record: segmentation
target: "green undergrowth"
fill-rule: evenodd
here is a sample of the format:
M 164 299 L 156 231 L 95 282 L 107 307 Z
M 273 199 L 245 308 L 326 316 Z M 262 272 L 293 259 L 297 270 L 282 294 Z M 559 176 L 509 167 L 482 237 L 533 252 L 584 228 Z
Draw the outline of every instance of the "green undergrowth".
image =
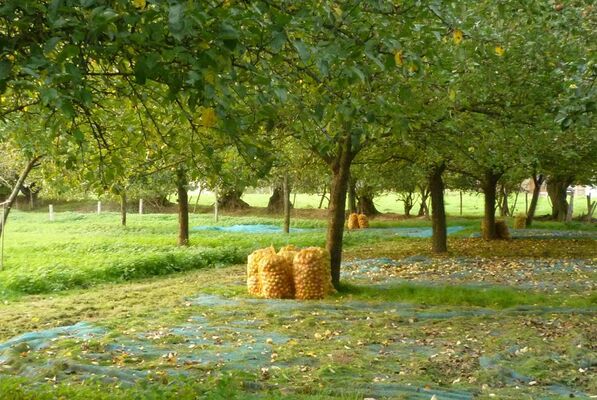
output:
M 173 273 L 218 266 L 225 266 L 244 262 L 247 253 L 235 248 L 198 249 L 192 248 L 158 252 L 149 252 L 133 258 L 126 258 L 103 264 L 99 260 L 97 265 L 86 265 L 78 268 L 74 265 L 63 264 L 59 262 L 41 266 L 34 270 L 30 268 L 24 270 L 6 271 L 3 285 L 8 293 L 36 294 L 66 290 L 79 287 L 83 288 L 93 286 L 100 283 L 126 281 L 154 276 L 160 276 Z
M 597 293 L 592 293 L 588 295 L 578 296 L 539 293 L 503 287 L 474 287 L 460 285 L 456 286 L 448 285 L 426 286 L 418 284 L 406 283 L 389 286 L 366 286 L 343 283 L 338 295 L 343 298 L 347 298 L 384 302 L 402 302 L 433 306 L 472 306 L 488 308 L 503 309 L 519 306 L 580 307 L 597 307 Z

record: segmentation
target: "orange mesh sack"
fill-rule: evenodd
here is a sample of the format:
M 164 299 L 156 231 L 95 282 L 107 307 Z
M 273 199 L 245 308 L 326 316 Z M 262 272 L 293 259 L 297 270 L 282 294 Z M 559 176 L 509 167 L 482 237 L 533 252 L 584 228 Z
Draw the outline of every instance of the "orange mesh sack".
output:
M 526 227 L 526 220 L 527 218 L 525 214 L 521 214 L 517 215 L 514 221 L 514 228 L 517 229 L 525 229 Z
M 258 265 L 259 271 L 259 276 L 261 284 L 261 295 L 266 298 L 289 299 L 294 297 L 294 288 L 292 274 L 292 269 L 291 265 L 286 258 L 275 253 L 272 246 L 270 253 L 261 258 Z
M 347 225 L 349 230 L 358 229 L 359 229 L 359 219 L 357 214 L 355 213 L 353 213 L 349 215 L 349 216 Z
M 261 281 L 259 273 L 259 264 L 263 259 L 268 257 L 272 254 L 275 254 L 275 251 L 273 247 L 262 249 L 256 250 L 248 256 L 247 269 L 247 286 L 249 294 L 255 296 L 261 296 Z
M 367 215 L 363 214 L 358 214 L 358 224 L 361 229 L 369 228 L 369 221 Z
M 294 258 L 300 249 L 293 245 L 288 245 L 283 247 L 279 250 L 277 254 L 280 256 L 284 257 L 287 261 L 290 271 L 291 275 L 292 273 L 292 266 Z
M 499 221 L 496 221 L 496 232 L 499 239 L 506 239 L 506 240 L 511 238 L 508 227 L 505 221 L 501 220 L 497 220 Z
M 300 300 L 315 299 L 323 299 L 332 289 L 330 270 L 330 261 L 329 253 L 324 249 L 316 247 L 310 247 L 302 250 L 297 253 L 294 259 L 293 266 L 293 273 L 295 289 L 295 298 Z

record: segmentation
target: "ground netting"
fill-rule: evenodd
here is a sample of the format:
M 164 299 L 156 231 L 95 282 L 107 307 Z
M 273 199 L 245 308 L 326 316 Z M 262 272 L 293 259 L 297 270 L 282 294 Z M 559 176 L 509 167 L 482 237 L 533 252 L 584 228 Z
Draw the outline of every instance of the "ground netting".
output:
M 196 226 L 191 229 L 194 231 L 213 231 L 231 233 L 250 233 L 259 234 L 282 233 L 283 229 L 279 226 L 263 224 L 240 224 L 242 225 L 220 226 L 212 226 L 208 225 L 204 226 Z M 304 232 L 320 230 L 315 228 L 290 228 L 290 232 Z
M 499 285 L 546 291 L 583 290 L 592 291 L 597 289 L 597 261 L 581 259 L 540 259 L 522 258 L 514 259 L 471 257 L 444 257 L 438 258 L 423 256 L 413 256 L 400 259 L 380 258 L 348 260 L 342 264 L 342 278 L 373 283 L 394 283 L 403 281 L 442 285 L 448 283 L 479 286 L 488 285 Z
M 511 229 L 509 230 L 511 238 L 516 239 L 518 238 L 523 239 L 577 239 L 592 238 L 597 239 L 597 232 L 591 231 L 567 230 L 539 229 Z M 473 233 L 470 237 L 481 237 L 481 233 Z
M 511 359 L 527 354 L 522 345 L 513 345 L 500 350 L 487 351 L 475 348 L 477 340 L 465 333 L 456 344 L 435 334 L 418 337 L 405 334 L 390 336 L 390 340 L 368 340 L 361 344 L 351 337 L 354 333 L 351 324 L 383 319 L 396 326 L 407 326 L 406 332 L 427 331 L 434 332 L 438 323 L 453 321 L 447 326 L 456 327 L 461 323 L 486 324 L 491 320 L 498 328 L 504 320 L 515 318 L 552 327 L 560 333 L 566 329 L 558 324 L 569 316 L 584 314 L 588 325 L 597 315 L 597 310 L 548 307 L 523 307 L 501 311 L 478 308 L 428 308 L 397 302 L 340 301 L 335 300 L 302 302 L 286 300 L 231 298 L 210 294 L 203 294 L 184 300 L 189 307 L 196 307 L 197 315 L 187 318 L 184 323 L 143 332 L 109 332 L 104 328 L 83 322 L 74 325 L 23 334 L 0 344 L 0 371 L 5 374 L 22 375 L 42 380 L 45 376 L 57 381 L 79 381 L 91 378 L 126 385 L 149 379 L 157 382 L 162 374 L 170 376 L 194 374 L 215 370 L 262 371 L 273 367 L 272 373 L 287 368 L 305 370 L 329 369 L 329 357 L 355 357 L 373 365 L 392 366 L 395 374 L 408 373 L 411 364 L 427 366 L 438 364 L 448 366 L 465 362 L 474 364 L 502 385 L 513 387 L 532 384 L 538 378 L 517 372 Z M 462 400 L 474 398 L 481 392 L 481 388 L 443 387 L 431 381 L 397 382 L 393 376 L 370 367 L 360 373 L 359 381 L 351 381 L 351 390 L 362 392 L 366 396 L 379 397 L 425 399 L 432 398 Z M 276 360 L 277 352 L 294 343 L 299 349 L 308 348 L 301 343 L 314 337 L 330 348 L 319 357 L 303 350 L 287 354 L 280 360 Z M 545 394 L 589 398 L 587 393 L 559 382 L 543 381 L 541 389 Z M 590 353 L 579 353 L 574 361 L 577 368 L 591 369 L 597 365 Z M 312 320 L 314 325 L 307 334 L 292 327 L 303 320 Z M 560 355 L 547 353 L 549 359 L 561 362 Z M 71 355 L 73 345 L 83 350 Z

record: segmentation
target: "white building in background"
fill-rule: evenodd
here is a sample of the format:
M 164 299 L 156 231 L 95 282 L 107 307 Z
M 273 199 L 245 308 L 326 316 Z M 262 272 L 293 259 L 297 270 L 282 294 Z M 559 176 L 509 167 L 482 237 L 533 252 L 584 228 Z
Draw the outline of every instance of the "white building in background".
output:
M 572 186 L 569 188 L 569 192 L 574 189 L 574 193 L 575 197 L 578 196 L 588 196 L 590 195 L 592 199 L 597 199 L 597 186 L 589 186 L 575 185 L 577 186 Z
M 574 196 L 586 196 L 590 194 L 591 198 L 597 199 L 597 186 L 593 186 L 589 185 L 586 186 L 582 185 L 573 185 L 568 188 L 567 192 L 569 193 L 574 190 Z M 531 194 L 534 188 L 534 184 L 533 180 L 529 178 L 524 180 L 521 184 L 521 189 Z M 547 195 L 547 183 L 543 182 L 541 186 L 540 195 Z

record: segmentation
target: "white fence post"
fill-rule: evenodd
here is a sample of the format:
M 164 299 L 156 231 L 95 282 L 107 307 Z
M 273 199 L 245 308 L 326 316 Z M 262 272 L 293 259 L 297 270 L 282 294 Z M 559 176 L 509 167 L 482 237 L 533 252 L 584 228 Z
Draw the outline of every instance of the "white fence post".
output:
M 101 214 L 102 209 L 101 208 L 101 201 L 98 201 L 97 206 L 97 214 Z
M 218 201 L 219 199 L 218 194 L 218 190 L 219 189 L 215 188 L 214 193 L 215 197 L 214 208 L 214 218 L 215 222 L 218 222 L 219 220 L 219 212 Z
M 139 199 L 139 214 L 142 215 L 143 213 L 143 199 Z
M 54 221 L 54 209 L 52 204 L 50 204 L 49 207 L 49 219 L 50 221 Z

